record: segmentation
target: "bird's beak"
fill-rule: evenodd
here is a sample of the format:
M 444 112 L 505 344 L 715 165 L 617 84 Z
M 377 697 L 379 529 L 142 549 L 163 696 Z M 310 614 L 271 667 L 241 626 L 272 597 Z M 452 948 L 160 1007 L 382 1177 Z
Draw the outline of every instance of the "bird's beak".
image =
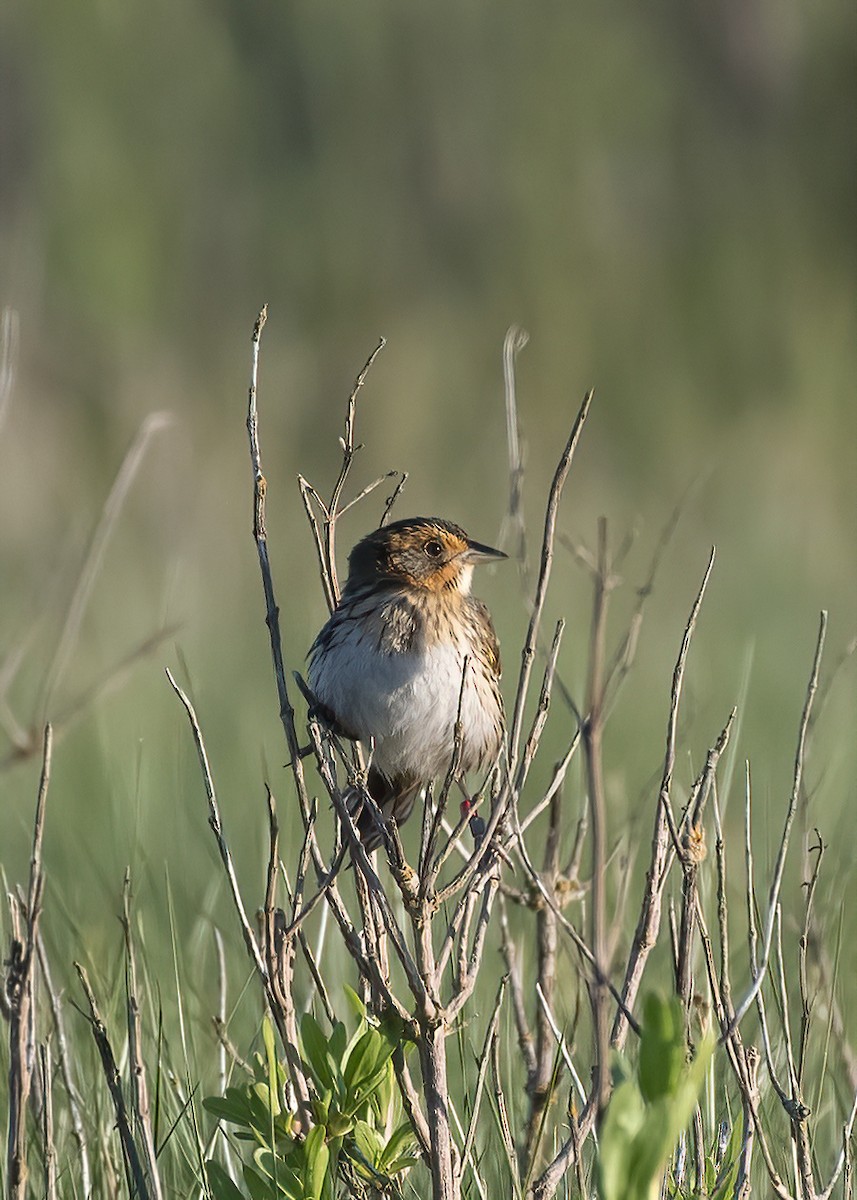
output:
M 468 547 L 462 556 L 466 562 L 474 564 L 481 562 L 506 559 L 508 557 L 506 553 L 483 544 L 473 541 L 468 541 Z

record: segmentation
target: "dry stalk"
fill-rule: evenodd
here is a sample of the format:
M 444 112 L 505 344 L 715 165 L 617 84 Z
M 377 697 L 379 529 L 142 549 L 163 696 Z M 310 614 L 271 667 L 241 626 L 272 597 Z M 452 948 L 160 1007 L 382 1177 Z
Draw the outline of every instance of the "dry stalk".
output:
M 189 698 L 176 681 L 168 668 L 166 674 L 170 684 L 184 707 L 190 724 L 203 778 L 209 810 L 209 824 L 215 837 L 248 954 L 269 996 L 271 991 L 268 972 L 253 930 L 248 919 L 238 884 L 231 853 L 225 837 L 213 779 L 202 733 L 194 708 Z M 276 1005 L 272 1003 L 272 1008 L 276 1015 Z
M 78 1087 L 72 1074 L 72 1059 L 69 1048 L 60 996 L 54 986 L 42 935 L 38 933 L 37 944 L 41 976 L 47 992 L 52 1016 L 57 1058 L 67 1098 L 72 1134 L 77 1145 L 80 1164 L 81 1188 L 84 1200 L 88 1200 L 92 1192 L 92 1183 L 89 1148 L 82 1115 L 82 1103 Z
M 527 1081 L 526 1088 L 529 1100 L 529 1112 L 526 1139 L 526 1156 L 529 1163 L 534 1163 L 537 1146 L 552 1093 L 555 1077 L 556 1041 L 551 1013 L 557 981 L 558 922 L 554 911 L 548 906 L 540 906 L 535 915 L 537 946 L 537 979 L 536 988 L 540 1001 L 536 1011 L 536 1047 L 527 1063 Z M 561 828 L 561 791 L 556 791 L 550 806 L 548 831 L 542 867 L 542 875 L 548 890 L 556 894 Z
M 478 1059 L 477 1081 L 473 1096 L 471 1113 L 461 1157 L 460 1173 L 462 1177 L 469 1163 L 476 1137 L 482 1097 L 490 1065 L 490 1052 L 492 1043 L 496 1036 L 504 994 L 508 981 L 508 977 L 503 977 L 499 985 L 492 1014 L 487 1028 L 481 1052 Z
M 593 1095 L 597 1120 L 604 1111 L 610 1091 L 608 995 L 605 986 L 609 966 L 606 956 L 606 882 L 605 878 L 606 840 L 606 804 L 604 790 L 602 749 L 606 623 L 608 595 L 613 583 L 608 557 L 606 520 L 601 517 L 598 528 L 598 543 L 590 650 L 590 662 L 587 701 L 587 716 L 583 723 L 583 738 L 587 770 L 589 805 L 592 833 L 592 895 L 590 939 L 597 972 L 589 985 L 595 1040 L 595 1057 Z
M 689 1022 L 693 992 L 692 963 L 693 934 L 697 908 L 698 873 L 706 854 L 703 821 L 705 805 L 713 786 L 716 768 L 727 743 L 736 712 L 734 708 L 715 744 L 709 749 L 704 770 L 693 786 L 683 827 L 681 863 L 682 871 L 682 900 L 680 926 L 677 949 L 677 992 L 682 1001 Z
M 263 951 L 271 992 L 276 999 L 276 1014 L 274 1018 L 282 1032 L 282 1038 L 292 1084 L 300 1107 L 309 1112 L 309 1092 L 298 1050 L 298 1031 L 292 987 L 295 955 L 295 936 L 286 929 L 284 912 L 276 904 L 276 889 L 279 876 L 279 829 L 274 799 L 270 789 L 266 787 L 269 833 L 269 854 L 266 889 L 262 918 L 263 930 Z M 313 805 L 300 862 L 303 867 L 314 821 L 315 809 Z M 300 902 L 300 881 L 294 903 Z M 303 877 L 303 871 L 299 869 L 299 882 Z
M 39 1063 L 42 1098 L 42 1132 L 45 1184 L 44 1194 L 46 1200 L 57 1200 L 57 1178 L 56 1151 L 54 1141 L 54 1125 L 52 1087 L 52 1067 L 50 1049 L 48 1043 L 39 1043 Z
M 775 916 L 783 877 L 791 830 L 800 796 L 808 728 L 816 692 L 827 626 L 827 611 L 821 612 L 814 658 L 799 729 L 792 788 L 770 887 L 768 901 L 768 911 L 765 923 L 762 958 L 752 985 L 738 1006 L 732 1022 L 738 1024 L 743 1019 L 761 988 L 768 967 L 774 930 Z
M 6 965 L 3 1012 L 9 1023 L 9 1067 L 8 1071 L 9 1103 L 6 1174 L 9 1200 L 24 1200 L 27 1193 L 28 1167 L 26 1152 L 26 1122 L 27 1104 L 34 1078 L 33 1031 L 35 1016 L 35 992 L 34 971 L 37 958 L 37 944 L 44 886 L 42 851 L 47 796 L 50 779 L 53 735 L 51 725 L 46 725 L 43 738 L 42 768 L 37 798 L 27 895 L 23 902 L 10 895 L 12 938 Z
M 517 356 L 527 345 L 529 337 L 526 331 L 514 326 L 509 328 L 504 339 L 503 354 L 504 386 L 510 490 L 508 511 L 504 528 L 512 540 L 512 557 L 518 562 L 523 582 L 526 587 L 529 577 L 529 565 L 527 559 L 526 523 L 523 508 L 524 467 L 520 439 L 516 393 L 515 365 Z
M 126 870 L 123 888 L 123 905 L 122 924 L 125 943 L 126 965 L 126 988 L 128 1043 L 128 1053 L 132 1084 L 131 1091 L 131 1103 L 137 1131 L 142 1147 L 142 1155 L 153 1200 L 162 1200 L 163 1194 L 158 1171 L 154 1136 L 151 1119 L 147 1082 L 142 1049 L 142 1031 L 137 982 L 136 962 L 131 927 L 130 871 Z
M 499 1042 L 496 1033 L 490 1044 L 491 1067 L 495 1091 L 498 1119 L 502 1143 L 509 1171 L 513 1197 L 519 1200 L 523 1193 L 518 1169 L 516 1152 L 501 1075 L 499 1056 Z
M 694 997 L 693 952 L 701 944 L 717 1018 L 744 1108 L 741 1176 L 735 1195 L 748 1186 L 751 1155 L 762 1153 L 773 1191 L 784 1200 L 789 1192 L 777 1174 L 761 1122 L 755 1051 L 743 1046 L 737 1025 L 755 999 L 762 1020 L 766 1057 L 772 1059 L 761 991 L 762 977 L 776 956 L 773 938 L 789 833 L 801 792 L 802 760 L 823 639 L 823 624 L 801 729 L 793 793 L 771 887 L 761 963 L 754 961 L 751 993 L 732 1011 L 723 842 L 714 788 L 717 765 L 728 741 L 734 713 L 709 751 L 681 822 L 674 816 L 672 790 L 682 689 L 689 650 L 714 562 L 713 549 L 688 618 L 673 673 L 665 749 L 647 876 L 620 989 L 608 979 L 612 948 L 606 909 L 607 838 L 602 753 L 603 726 L 633 659 L 646 597 L 677 512 L 665 533 L 625 634 L 609 660 L 606 651 L 607 600 L 624 546 L 611 561 L 603 522 L 591 566 L 595 585 L 585 714 L 581 716 L 556 673 L 563 625 L 557 626 L 529 732 L 524 719 L 552 564 L 560 499 L 592 397 L 587 393 L 555 472 L 546 505 L 540 563 L 512 710 L 507 757 L 498 762 L 471 851 L 465 829 L 475 810 L 470 804 L 451 828 L 445 819 L 461 746 L 460 721 L 456 723 L 455 752 L 443 787 L 425 799 L 417 869 L 410 867 L 396 826 L 384 824 L 365 786 L 365 762 L 309 715 L 309 748 L 301 747 L 286 681 L 265 524 L 266 483 L 260 465 L 256 389 L 263 311 L 255 328 L 248 423 L 254 482 L 254 523 L 280 708 L 304 829 L 289 924 L 276 903 L 276 877 L 285 871 L 279 861 L 273 801 L 262 976 L 285 1014 L 284 1044 L 297 1039 L 291 989 L 296 946 L 302 944 L 316 986 L 323 995 L 322 972 L 304 937 L 303 923 L 323 898 L 336 923 L 373 1011 L 397 1013 L 418 1046 L 422 1088 L 412 1081 L 402 1052 L 393 1057 L 403 1101 L 431 1171 L 433 1200 L 459 1200 L 466 1171 L 473 1170 L 476 1190 L 485 1191 L 473 1164 L 479 1114 L 489 1068 L 493 1071 L 501 1138 L 515 1195 L 521 1194 L 524 1167 L 528 1197 L 549 1200 L 573 1164 L 582 1180 L 581 1150 L 609 1096 L 608 1051 L 626 1041 L 649 953 L 658 939 L 668 876 L 677 858 L 682 871 L 681 901 L 672 921 L 678 991 L 690 1013 Z M 515 1146 L 500 1078 L 497 1034 L 502 988 L 486 1032 L 466 1129 L 457 1118 L 449 1092 L 446 1040 L 464 1013 L 482 969 L 497 891 L 501 892 L 500 927 L 515 1024 L 528 1079 L 526 1154 Z M 338 519 L 395 473 L 380 476 L 347 501 L 345 493 L 356 452 L 357 395 L 383 341 L 368 358 L 348 399 L 340 467 L 329 500 L 303 478 L 299 486 L 314 540 L 326 602 L 333 608 L 340 594 L 335 557 Z M 570 937 L 581 958 L 581 976 L 589 983 L 595 1040 L 594 1077 L 588 1099 L 553 1011 L 560 929 Z M 591 904 L 587 937 L 562 912 L 570 896 L 560 865 L 562 783 L 579 739 L 585 747 L 589 811 L 582 817 L 566 874 L 578 878 L 587 826 L 592 835 Z M 542 737 L 555 683 L 580 724 L 545 794 L 521 823 L 518 802 Z M 526 553 L 522 516 L 522 468 L 514 380 L 514 356 L 522 344 L 510 330 L 504 353 L 510 472 L 509 523 L 522 564 Z M 530 1180 L 546 1125 L 547 1104 L 566 1070 L 584 1104 L 571 1118 L 570 1134 L 538 1178 Z M 699 870 L 704 855 L 703 810 L 712 795 L 717 838 L 719 969 L 710 942 L 700 895 Z M 503 894 L 535 912 L 538 960 L 534 1014 L 503 904 Z M 302 763 L 309 749 L 336 814 L 336 846 L 329 864 L 317 845 L 314 802 L 309 801 Z M 813 887 L 807 899 L 800 963 L 802 1018 L 797 1054 L 788 1039 L 792 1099 L 801 1089 L 810 1019 L 806 958 Z M 346 798 L 356 790 L 379 822 L 388 875 L 364 849 Z M 536 870 L 522 835 L 547 807 L 548 835 L 541 870 Z M 506 851 L 520 857 L 527 885 L 519 890 L 499 879 Z M 702 1182 L 705 1150 L 702 1114 L 696 1113 L 692 1170 Z M 346 906 L 337 873 L 346 856 L 354 869 L 341 877 L 355 888 Z M 812 1183 L 811 1150 L 807 1139 L 802 1174 L 807 1200 Z M 316 891 L 306 900 L 306 877 L 311 862 L 316 874 Z M 383 524 L 405 481 L 403 475 L 383 512 Z M 456 873 L 446 866 L 453 852 L 465 858 Z
M 513 776 L 517 763 L 524 710 L 553 560 L 558 509 L 564 487 L 591 404 L 594 393 L 590 391 L 585 395 L 553 477 L 546 508 L 539 574 L 527 633 L 521 655 L 521 666 L 509 736 L 509 772 Z
M 131 1194 L 135 1191 L 140 1200 L 153 1200 L 154 1193 L 150 1189 L 143 1160 L 141 1158 L 134 1138 L 131 1124 L 132 1118 L 125 1101 L 120 1073 L 105 1025 L 99 1011 L 95 996 L 84 968 L 78 962 L 74 965 L 87 1001 L 89 1013 L 83 1013 L 88 1022 L 95 1041 L 110 1094 L 122 1149 L 128 1187 Z
M 640 913 L 628 960 L 622 992 L 625 1008 L 631 1011 L 637 996 L 648 956 L 657 941 L 670 846 L 678 843 L 670 798 L 676 751 L 678 712 L 687 658 L 703 599 L 714 563 L 715 552 L 713 548 L 686 625 L 673 675 L 667 731 L 665 757 L 652 842 L 652 851 Z M 614 1020 L 611 1043 L 617 1050 L 623 1048 L 627 1034 L 627 1019 L 623 1011 L 619 1011 Z

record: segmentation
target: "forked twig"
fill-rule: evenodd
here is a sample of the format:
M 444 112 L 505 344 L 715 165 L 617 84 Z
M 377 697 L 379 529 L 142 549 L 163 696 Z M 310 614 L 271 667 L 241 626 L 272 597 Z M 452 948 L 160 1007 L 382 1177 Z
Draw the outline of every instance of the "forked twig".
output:
M 478 1061 L 477 1083 L 472 1100 L 472 1109 L 460 1160 L 459 1175 L 462 1178 L 469 1162 L 476 1136 L 482 1096 L 490 1064 L 490 1050 L 498 1027 L 501 1008 L 508 977 L 503 977 L 498 988 L 494 1006 Z
M 768 896 L 768 910 L 764 929 L 762 958 L 752 984 L 736 1009 L 730 1027 L 737 1026 L 748 1011 L 761 987 L 769 965 L 776 913 L 783 877 L 791 830 L 799 799 L 803 772 L 807 733 L 817 686 L 827 626 L 828 614 L 823 610 L 820 615 L 819 628 L 811 673 L 800 723 L 794 768 L 792 788 Z
M 666 867 L 671 842 L 678 847 L 678 834 L 672 812 L 670 798 L 676 751 L 678 713 L 687 658 L 704 596 L 714 564 L 715 552 L 713 547 L 687 622 L 673 673 L 667 729 L 665 757 L 652 842 L 652 851 L 639 918 L 628 961 L 622 995 L 626 1009 L 632 1009 L 640 986 L 648 955 L 656 942 L 660 922 L 663 891 L 666 881 Z M 627 1035 L 625 1012 L 619 1011 L 615 1017 L 610 1043 L 621 1051 Z
M 73 963 L 86 997 L 89 1010 L 88 1014 L 82 1013 L 88 1022 L 95 1041 L 112 1101 L 123 1154 L 129 1190 L 143 1200 L 152 1200 L 153 1194 L 149 1188 L 145 1170 L 135 1142 L 131 1126 L 131 1119 L 124 1097 L 120 1073 L 105 1024 L 100 1014 L 94 993 L 85 970 L 81 964 Z
M 514 775 L 517 762 L 525 704 L 553 560 L 555 535 L 559 504 L 572 462 L 592 401 L 594 393 L 590 390 L 585 395 L 566 445 L 558 463 L 551 486 L 546 509 L 539 575 L 527 633 L 521 656 L 521 666 L 509 739 L 510 774 Z
M 170 670 L 166 668 L 166 674 L 170 684 L 184 707 L 190 724 L 203 778 L 209 812 L 209 824 L 215 837 L 247 951 L 269 998 L 275 1019 L 280 1011 L 272 991 L 270 977 L 255 935 L 248 918 L 239 887 L 230 849 L 226 840 L 205 744 L 195 711 L 189 698 L 175 680 Z M 281 1027 L 280 1033 L 286 1041 L 286 1031 Z

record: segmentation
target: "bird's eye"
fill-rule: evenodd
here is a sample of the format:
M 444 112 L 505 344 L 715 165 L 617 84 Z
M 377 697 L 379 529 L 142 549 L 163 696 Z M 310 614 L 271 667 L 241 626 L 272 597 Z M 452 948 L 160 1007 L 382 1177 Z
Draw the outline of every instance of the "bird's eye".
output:
M 439 558 L 443 552 L 443 547 L 439 541 L 433 539 L 426 542 L 424 546 L 424 550 L 427 556 L 433 559 Z

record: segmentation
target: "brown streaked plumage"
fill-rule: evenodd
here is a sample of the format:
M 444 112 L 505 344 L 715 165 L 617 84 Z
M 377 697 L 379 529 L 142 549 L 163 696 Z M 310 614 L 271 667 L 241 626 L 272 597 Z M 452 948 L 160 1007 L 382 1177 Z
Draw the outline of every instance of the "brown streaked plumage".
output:
M 367 785 L 385 817 L 402 825 L 411 812 L 421 786 L 447 773 L 453 754 L 455 724 L 461 700 L 462 748 L 460 774 L 487 769 L 499 753 L 504 729 L 499 647 L 487 606 L 469 593 L 473 568 L 478 562 L 507 557 L 502 552 L 471 540 L 460 527 L 443 519 L 419 517 L 399 521 L 368 534 L 350 553 L 348 579 L 339 604 L 315 640 L 309 655 L 308 683 L 325 715 L 343 736 L 374 746 Z M 363 811 L 356 818 L 366 849 L 376 849 L 383 837 L 371 814 Z M 468 665 L 462 692 L 465 659 Z

